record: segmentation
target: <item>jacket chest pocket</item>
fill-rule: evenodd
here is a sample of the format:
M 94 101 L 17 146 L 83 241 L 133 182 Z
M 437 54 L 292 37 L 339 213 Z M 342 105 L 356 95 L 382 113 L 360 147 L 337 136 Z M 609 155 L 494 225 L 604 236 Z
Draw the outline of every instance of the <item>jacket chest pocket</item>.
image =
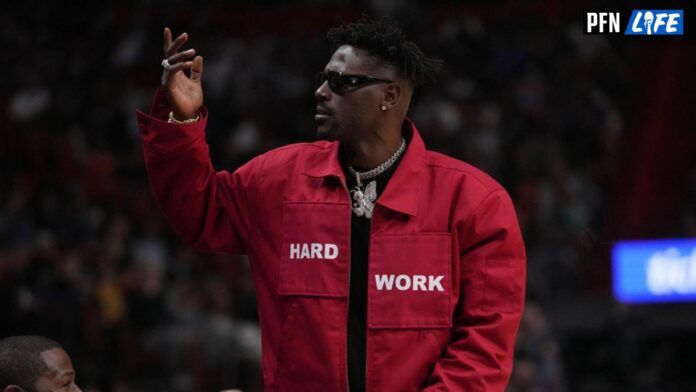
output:
M 279 279 L 278 292 L 282 295 L 300 295 L 334 297 L 346 297 L 348 292 L 348 272 L 350 224 L 350 208 L 347 204 L 337 203 L 297 202 L 284 202 L 283 207 L 282 225 L 283 231 L 281 264 L 279 270 Z
M 452 285 L 451 237 L 451 233 L 418 233 L 416 234 L 382 234 L 374 235 L 371 240 L 368 280 L 368 327 L 373 328 L 443 328 L 452 326 L 452 318 L 450 312 L 450 305 Z

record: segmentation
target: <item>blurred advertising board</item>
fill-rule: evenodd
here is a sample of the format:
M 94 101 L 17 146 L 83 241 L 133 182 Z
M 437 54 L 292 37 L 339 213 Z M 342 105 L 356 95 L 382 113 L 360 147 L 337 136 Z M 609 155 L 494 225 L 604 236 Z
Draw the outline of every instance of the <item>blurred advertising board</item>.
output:
M 696 239 L 684 239 L 662 240 L 643 240 L 621 241 L 614 244 L 612 251 L 612 283 L 614 296 L 618 301 L 630 304 L 672 302 L 696 302 Z

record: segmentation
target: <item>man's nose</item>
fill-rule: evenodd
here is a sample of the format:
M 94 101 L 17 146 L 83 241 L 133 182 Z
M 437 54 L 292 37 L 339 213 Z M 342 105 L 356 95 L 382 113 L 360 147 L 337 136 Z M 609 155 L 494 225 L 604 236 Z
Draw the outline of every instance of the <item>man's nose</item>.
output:
M 314 95 L 317 100 L 320 101 L 326 101 L 330 99 L 330 95 L 331 93 L 329 87 L 328 89 L 328 84 L 326 81 L 320 85 L 315 91 Z

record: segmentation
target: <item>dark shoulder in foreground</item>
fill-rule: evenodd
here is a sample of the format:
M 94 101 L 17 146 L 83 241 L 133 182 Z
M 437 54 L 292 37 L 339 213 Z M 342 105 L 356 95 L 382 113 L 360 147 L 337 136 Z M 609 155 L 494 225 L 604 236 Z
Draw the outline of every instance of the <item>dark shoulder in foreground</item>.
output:
M 426 153 L 426 164 L 432 171 L 451 171 L 467 177 L 475 179 L 488 193 L 496 190 L 505 190 L 503 186 L 490 176 L 490 175 L 470 164 L 460 160 L 435 151 L 427 150 Z

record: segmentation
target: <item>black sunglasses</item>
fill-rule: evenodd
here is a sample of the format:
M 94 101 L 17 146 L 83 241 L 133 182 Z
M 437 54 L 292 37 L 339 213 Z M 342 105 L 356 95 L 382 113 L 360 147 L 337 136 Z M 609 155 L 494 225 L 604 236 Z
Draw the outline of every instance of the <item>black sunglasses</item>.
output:
M 341 95 L 348 91 L 356 90 L 365 86 L 378 83 L 393 83 L 393 81 L 374 77 L 374 76 L 346 74 L 336 71 L 322 71 L 317 74 L 316 79 L 316 88 L 319 88 L 323 83 L 328 81 L 329 88 L 335 93 Z

